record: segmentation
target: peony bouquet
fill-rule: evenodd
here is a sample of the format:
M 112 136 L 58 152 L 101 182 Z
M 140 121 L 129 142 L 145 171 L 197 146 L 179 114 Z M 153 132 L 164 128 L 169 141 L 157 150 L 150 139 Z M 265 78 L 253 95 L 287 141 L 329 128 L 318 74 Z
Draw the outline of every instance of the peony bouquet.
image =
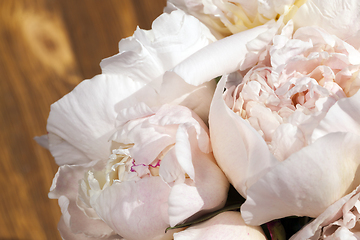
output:
M 131 37 L 121 40 L 119 44 L 119 53 L 100 62 L 102 74 L 80 83 L 74 90 L 52 105 L 47 124 L 48 134 L 35 139 L 43 146 L 49 149 L 59 167 L 50 190 L 49 197 L 58 201 L 62 214 L 58 228 L 63 239 L 189 240 L 206 239 L 236 240 L 241 239 L 360 239 L 360 2 L 356 0 L 232 0 L 169 0 L 164 12 L 153 22 L 151 30 L 137 29 Z

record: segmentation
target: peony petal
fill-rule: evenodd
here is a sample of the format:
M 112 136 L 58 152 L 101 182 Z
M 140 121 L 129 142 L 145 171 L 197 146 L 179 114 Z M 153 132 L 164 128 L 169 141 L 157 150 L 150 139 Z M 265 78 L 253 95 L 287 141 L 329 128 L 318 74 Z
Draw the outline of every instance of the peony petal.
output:
M 162 160 L 161 159 L 161 164 L 159 170 L 159 175 L 162 179 L 164 182 L 168 183 L 168 184 L 173 182 L 178 183 L 178 182 L 183 183 L 185 180 L 185 173 L 183 169 L 181 167 L 178 161 L 176 156 L 175 147 L 172 147 L 166 154 Z
M 158 96 L 160 104 L 168 104 L 181 105 L 186 107 L 192 110 L 207 124 L 210 105 L 216 87 L 216 83 L 214 80 L 206 82 L 205 83 L 195 87 L 194 85 L 187 83 L 180 77 L 176 73 L 172 72 L 166 72 L 164 75 L 163 81 L 160 92 Z M 175 89 L 174 86 L 178 86 Z
M 313 131 L 312 138 L 312 142 L 319 138 L 329 133 L 334 132 L 351 132 L 360 135 L 360 127 L 359 123 L 360 115 L 360 91 L 351 97 L 341 99 L 334 104 L 329 110 L 325 117 L 319 124 L 317 128 Z
M 173 186 L 170 193 L 169 198 L 169 206 L 168 210 L 170 222 L 170 226 L 174 226 L 182 222 L 202 209 L 204 205 L 204 199 L 202 199 L 198 191 L 198 188 L 185 183 L 180 183 Z M 186 182 L 191 182 L 191 179 Z
M 348 38 L 347 37 L 346 42 L 353 46 L 355 49 L 359 49 L 360 47 L 360 30 L 357 31 L 357 32 Z
M 232 212 L 231 211 L 227 212 L 221 213 L 211 219 L 197 225 L 192 226 L 183 231 L 174 234 L 174 240 L 199 240 L 197 239 L 216 240 L 220 239 L 223 240 L 258 240 L 256 239 L 266 240 L 266 238 L 261 228 L 262 227 L 257 227 L 247 226 L 241 216 L 240 212 Z
M 117 183 L 103 190 L 96 202 L 95 206 L 93 206 L 100 217 L 121 236 L 128 240 L 151 239 L 172 239 L 172 233 L 165 234 L 165 229 L 169 226 L 167 212 L 167 200 L 171 188 L 158 177 L 146 177 L 136 182 L 132 181 Z
M 84 234 L 88 236 L 99 238 L 100 237 L 108 237 L 114 235 L 113 230 L 105 223 L 100 219 L 92 219 L 85 215 L 85 214 L 76 204 L 77 200 L 78 190 L 79 185 L 78 182 L 84 176 L 84 172 L 88 169 L 88 166 L 71 166 L 65 165 L 60 167 L 53 181 L 53 184 L 50 190 L 49 198 L 58 198 L 59 204 L 61 211 L 63 215 L 61 221 L 64 221 L 63 226 L 65 224 L 68 230 L 63 229 L 63 231 L 68 232 L 74 234 Z
M 194 142 L 194 144 L 197 144 L 202 152 L 207 153 L 211 152 L 211 148 L 209 139 L 208 130 L 207 126 L 202 121 L 194 112 L 187 108 L 181 106 L 163 105 L 152 118 L 149 119 L 150 123 L 160 125 L 158 126 L 184 125 L 184 128 L 195 128 L 197 142 Z
M 191 179 L 186 179 L 184 183 L 174 185 L 169 196 L 169 213 L 170 225 L 173 226 L 192 216 L 195 217 L 209 211 L 214 211 L 222 207 L 225 203 L 229 186 L 228 182 L 223 173 L 216 164 L 212 154 L 203 152 L 196 143 L 198 141 L 196 138 L 196 132 L 194 128 L 186 128 L 185 124 L 180 126 L 177 135 L 177 141 L 175 146 L 177 159 L 179 163 Z M 193 215 L 200 211 L 203 211 L 194 216 Z
M 175 143 L 175 136 L 179 124 L 185 123 L 189 126 L 193 126 L 196 128 L 197 136 L 199 140 L 198 144 L 204 152 L 209 152 L 211 148 L 210 145 L 206 126 L 196 114 L 186 107 L 169 105 L 162 105 L 151 117 L 135 119 L 122 126 L 120 130 L 113 136 L 112 140 L 122 143 L 129 144 L 134 144 L 134 146 L 129 149 L 131 156 L 139 164 L 145 164 L 147 165 L 153 162 L 162 150 Z M 143 113 L 140 108 L 139 116 Z M 138 134 L 141 132 L 146 132 L 146 134 Z
M 214 155 L 220 167 L 233 185 L 242 196 L 246 197 L 246 191 L 254 182 L 263 175 L 273 166 L 278 163 L 274 156 L 270 153 L 267 145 L 261 136 L 251 127 L 249 123 L 236 114 L 227 106 L 222 98 L 222 91 L 227 80 L 224 76 L 218 84 L 212 103 L 210 110 L 210 133 Z
M 359 186 L 358 188 L 349 194 L 343 197 L 330 206 L 320 215 L 314 220 L 308 224 L 299 231 L 296 234 L 291 237 L 291 240 L 297 240 L 308 239 L 313 236 L 316 235 L 320 234 L 321 228 L 336 220 L 341 217 L 342 213 L 341 214 L 341 210 L 346 203 L 359 191 Z
M 195 52 L 206 46 L 212 42 L 216 41 L 215 37 L 210 33 L 209 29 L 204 26 L 200 21 L 192 16 L 186 14 L 180 10 L 176 10 L 169 14 L 165 13 L 159 16 L 152 24 L 152 29 L 147 31 L 138 28 L 132 37 L 120 41 L 119 46 L 119 54 L 103 60 L 100 65 L 104 74 L 118 74 L 127 76 L 131 79 L 139 79 L 146 83 L 161 76 L 165 72 L 179 63 Z M 134 72 L 134 68 L 140 70 Z
M 58 224 L 58 229 L 62 238 L 62 239 L 67 240 L 99 240 L 99 239 L 98 237 L 93 237 L 82 233 L 78 234 L 73 233 L 66 225 L 64 220 L 62 216 Z M 120 236 L 116 234 L 117 235 L 113 235 L 106 237 L 101 237 L 102 240 L 122 240 L 124 239 Z
M 63 165 L 72 164 L 86 164 L 90 162 L 91 162 L 91 160 L 85 153 L 74 146 L 60 137 L 52 133 L 48 133 L 49 145 L 49 149 L 51 153 L 55 159 L 56 163 L 61 166 Z
M 311 26 L 315 25 L 320 27 L 324 29 L 331 34 L 333 34 L 343 39 L 353 35 L 360 29 L 360 3 L 358 0 L 336 1 L 311 0 L 307 0 L 298 10 L 293 17 L 296 29 L 305 26 Z
M 305 139 L 302 132 L 299 128 L 294 125 L 290 123 L 282 123 L 276 130 L 272 136 L 271 149 L 273 153 L 277 160 L 282 161 L 288 158 L 292 153 L 296 152 L 305 146 Z
M 216 85 L 215 81 L 210 81 L 198 86 L 195 86 L 187 83 L 175 73 L 171 72 L 166 72 L 162 78 L 156 79 L 149 84 L 145 86 L 135 93 L 115 105 L 115 110 L 121 114 L 118 120 L 118 125 L 120 125 L 127 121 L 129 117 L 123 115 L 124 109 L 129 109 L 129 106 L 137 106 L 145 102 L 148 107 L 153 108 L 157 108 L 162 105 L 167 104 L 184 106 L 194 111 L 207 124 L 209 108 Z
M 154 114 L 155 112 L 148 107 L 144 102 L 140 102 L 140 103 L 134 105 L 127 108 L 124 108 L 120 110 L 118 115 L 117 118 L 117 126 L 119 127 L 123 125 L 129 121 L 133 119 L 141 118 L 150 116 Z
M 193 159 L 190 141 L 189 140 L 189 136 L 184 125 L 181 125 L 178 130 L 176 134 L 176 138 L 175 151 L 178 161 L 178 162 L 187 175 L 192 179 L 195 180 L 195 170 L 193 164 Z
M 134 36 L 121 40 L 119 44 L 119 53 L 115 55 L 108 58 L 103 59 L 100 63 L 101 68 L 103 74 L 112 75 L 120 75 L 125 77 L 130 80 L 135 79 L 145 84 L 158 77 L 162 75 L 164 71 L 162 64 L 160 60 L 152 57 L 151 52 L 149 52 L 141 41 Z M 138 28 L 135 33 L 138 32 L 145 31 Z M 135 68 L 139 71 L 134 71 Z
M 172 71 L 176 73 L 188 83 L 196 86 L 208 81 L 209 81 L 218 76 L 236 71 L 244 60 L 247 53 L 249 52 L 248 47 L 253 48 L 255 47 L 253 45 L 263 47 L 263 40 L 260 35 L 274 28 L 271 24 L 267 25 L 264 25 L 242 32 L 233 35 L 211 44 L 195 53 L 184 61 L 175 67 Z M 254 41 L 252 46 L 246 46 L 250 41 Z M 207 58 L 207 61 L 202 61 Z M 255 39 L 258 37 L 259 35 L 259 39 Z
M 360 136 L 349 133 L 331 133 L 319 139 L 311 145 L 304 148 L 290 156 L 290 157 L 273 168 L 264 176 L 248 189 L 247 195 L 247 199 L 241 208 L 242 215 L 246 223 L 253 225 L 259 225 L 271 220 L 293 215 L 302 216 L 317 217 L 328 207 L 337 200 L 349 193 L 360 183 L 359 171 L 360 157 Z
M 165 150 L 169 146 L 175 143 L 175 134 L 177 129 L 176 125 L 165 127 L 154 124 L 153 125 L 150 121 L 151 116 L 147 118 L 135 119 L 129 122 L 123 126 L 121 128 L 112 139 L 113 141 L 125 144 L 134 144 L 134 146 L 129 149 L 130 155 L 136 162 L 136 164 L 143 164 L 148 165 L 153 163 L 157 158 L 161 151 Z M 143 132 L 146 132 L 146 134 L 138 134 Z
M 296 39 L 291 39 L 293 40 L 288 40 L 285 44 L 281 44 L 280 46 L 274 44 L 274 46 L 270 48 L 271 60 L 271 65 L 273 69 L 277 69 L 280 66 L 285 64 L 291 59 L 295 57 L 300 55 L 300 56 L 307 50 L 312 48 L 313 46 L 312 42 L 306 42 Z M 280 38 L 284 37 L 279 35 L 274 37 L 274 42 Z
M 54 142 L 50 140 L 50 149 L 59 165 L 68 164 L 77 164 L 100 159 L 107 159 L 111 153 L 110 148 L 111 144 L 108 140 L 114 132 L 114 125 L 117 114 L 113 106 L 127 96 L 128 96 L 140 88 L 143 84 L 133 81 L 127 81 L 123 76 L 117 75 L 99 75 L 90 80 L 84 81 L 77 86 L 74 90 L 52 105 L 47 127 L 48 132 L 58 137 L 58 141 Z M 71 152 L 74 152 L 74 156 L 82 155 L 88 159 L 79 161 L 81 157 L 71 158 Z M 65 158 L 60 152 L 69 152 Z M 57 151 L 58 144 L 61 144 L 61 151 Z
M 196 18 L 186 14 L 180 10 L 171 12 L 170 14 L 163 14 L 155 20 L 152 25 L 152 31 L 153 35 L 151 39 L 151 44 L 153 48 L 157 50 L 157 54 L 162 61 L 165 70 L 168 70 L 187 58 L 187 57 L 213 42 L 217 39 L 211 34 L 209 29 Z

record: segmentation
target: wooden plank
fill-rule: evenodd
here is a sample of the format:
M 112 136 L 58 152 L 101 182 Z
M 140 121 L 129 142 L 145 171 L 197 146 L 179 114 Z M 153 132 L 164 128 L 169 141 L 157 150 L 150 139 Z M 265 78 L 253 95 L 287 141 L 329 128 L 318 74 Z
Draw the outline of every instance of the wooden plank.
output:
M 56 200 L 49 200 L 47 194 L 57 167 L 48 151 L 43 149 L 34 142 L 33 137 L 46 133 L 46 121 L 51 104 L 70 91 L 84 78 L 89 78 L 100 72 L 99 63 L 102 58 L 118 53 L 117 43 L 120 39 L 131 35 L 138 24 L 148 29 L 151 21 L 162 12 L 166 1 L 150 0 L 137 1 L 125 0 L 104 1 L 64 0 L 0 0 L 0 154 L 0 239 L 60 239 L 56 226 L 60 216 L 60 211 Z

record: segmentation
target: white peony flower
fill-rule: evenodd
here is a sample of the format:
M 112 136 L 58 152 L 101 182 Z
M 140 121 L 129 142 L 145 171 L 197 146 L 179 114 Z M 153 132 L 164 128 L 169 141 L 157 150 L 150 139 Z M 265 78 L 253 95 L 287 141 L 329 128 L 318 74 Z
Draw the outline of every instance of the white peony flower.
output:
M 235 112 L 244 117 L 263 139 L 268 146 L 271 156 L 282 162 L 273 167 L 259 181 L 246 183 L 246 195 L 247 199 L 242 208 L 243 217 L 247 223 L 260 224 L 275 219 L 293 215 L 317 217 L 330 205 L 353 190 L 360 182 L 358 176 L 358 167 L 360 163 L 360 126 L 359 122 L 360 106 L 359 78 L 358 74 L 360 67 L 360 53 L 352 46 L 318 28 L 305 27 L 297 30 L 290 40 L 284 34 L 274 38 L 273 44 L 269 49 L 268 60 L 259 64 L 260 68 L 255 67 L 245 75 L 243 82 L 238 88 L 243 90 L 233 93 L 235 103 L 234 108 Z
M 79 84 L 74 90 L 52 105 L 47 127 L 48 135 L 38 140 L 47 144 L 59 167 L 49 194 L 49 198 L 57 198 L 63 215 L 59 223 L 59 229 L 63 239 L 121 239 L 172 239 L 172 233 L 165 234 L 164 229 L 183 221 L 197 213 L 216 210 L 224 205 L 228 188 L 228 182 L 216 164 L 212 152 L 206 124 L 209 106 L 214 89 L 214 80 L 197 87 L 186 83 L 172 72 L 164 73 L 187 57 L 215 40 L 206 27 L 193 17 L 187 16 L 181 10 L 162 15 L 154 21 L 152 30 L 146 31 L 137 29 L 133 37 L 122 40 L 119 45 L 120 53 L 101 62 L 103 73 Z

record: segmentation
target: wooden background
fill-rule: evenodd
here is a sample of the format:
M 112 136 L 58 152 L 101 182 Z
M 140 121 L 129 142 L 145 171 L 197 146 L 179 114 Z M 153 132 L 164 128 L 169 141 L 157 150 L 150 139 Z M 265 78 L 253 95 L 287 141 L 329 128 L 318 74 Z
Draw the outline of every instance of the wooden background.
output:
M 50 200 L 47 196 L 52 180 L 57 168 L 50 153 L 36 144 L 32 137 L 46 134 L 46 122 L 51 104 L 73 89 L 81 80 L 91 78 L 100 72 L 99 64 L 101 59 L 118 53 L 118 43 L 121 38 L 131 36 L 137 25 L 145 29 L 149 29 L 153 20 L 162 13 L 167 0 L 0 0 L 0 154 L 0 240 L 10 239 L 23 240 L 61 239 L 57 231 L 57 223 L 60 217 L 60 211 L 56 200 Z

